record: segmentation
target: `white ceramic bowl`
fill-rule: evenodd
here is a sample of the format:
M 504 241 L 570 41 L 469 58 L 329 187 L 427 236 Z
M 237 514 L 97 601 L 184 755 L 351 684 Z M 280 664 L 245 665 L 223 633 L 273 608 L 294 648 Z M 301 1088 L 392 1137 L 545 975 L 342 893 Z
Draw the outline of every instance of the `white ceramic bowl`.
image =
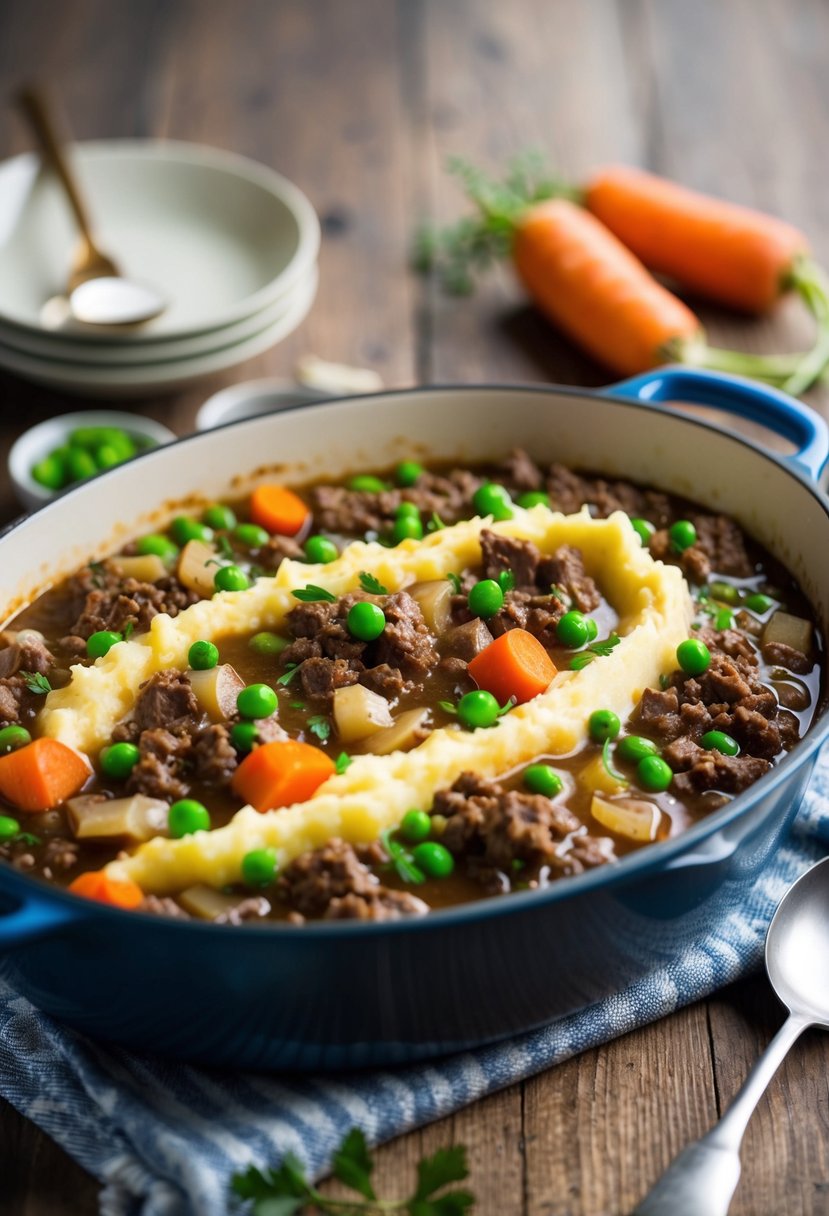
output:
M 150 283 L 171 302 L 165 313 L 129 335 L 131 344 L 182 338 L 228 326 L 267 307 L 307 277 L 317 258 L 320 235 L 318 219 L 309 201 L 293 184 L 269 168 L 229 152 L 175 141 L 111 141 L 75 145 L 72 157 L 88 200 L 102 247 L 116 258 L 127 276 Z M 0 320 L 35 333 L 45 334 L 40 317 L 43 302 L 63 290 L 77 234 L 64 199 L 51 174 L 41 169 L 37 158 L 28 153 L 0 165 Z M 123 342 L 124 334 L 88 330 L 74 333 L 76 341 L 94 346 L 108 341 Z
M 313 267 L 310 274 L 296 286 L 273 320 L 265 322 L 263 329 L 254 323 L 251 333 L 242 339 L 225 343 L 221 334 L 216 336 L 216 341 L 206 352 L 181 358 L 141 360 L 103 364 L 51 358 L 29 354 L 0 342 L 0 366 L 37 383 L 86 396 L 116 397 L 125 398 L 144 395 L 149 391 L 162 392 L 209 374 L 235 366 L 270 349 L 295 330 L 308 314 L 317 291 L 317 271 Z
M 208 398 L 200 408 L 196 416 L 196 427 L 198 431 L 209 430 L 221 425 L 310 403 L 324 399 L 332 394 L 285 379 L 265 378 L 229 386 Z
M 8 455 L 8 470 L 18 499 L 25 509 L 34 509 L 56 497 L 60 494 L 41 485 L 31 477 L 31 468 L 52 451 L 67 441 L 70 432 L 76 428 L 90 426 L 115 426 L 134 436 L 151 440 L 156 447 L 176 440 L 176 435 L 163 424 L 144 416 L 120 411 L 82 411 L 50 418 L 24 432 L 13 445 Z

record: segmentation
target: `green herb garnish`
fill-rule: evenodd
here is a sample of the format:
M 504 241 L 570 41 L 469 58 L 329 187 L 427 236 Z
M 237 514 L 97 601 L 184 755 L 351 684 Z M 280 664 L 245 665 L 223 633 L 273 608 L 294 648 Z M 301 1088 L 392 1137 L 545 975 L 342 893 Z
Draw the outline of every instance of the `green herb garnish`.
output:
M 308 719 L 307 724 L 309 731 L 317 737 L 322 742 L 327 741 L 331 733 L 331 724 L 328 718 L 322 715 L 314 715 Z
M 626 777 L 613 768 L 611 760 L 611 740 L 609 737 L 605 739 L 602 749 L 602 762 L 605 769 L 609 776 L 615 781 L 622 785 L 627 786 L 629 783 Z
M 379 835 L 382 845 L 389 857 L 388 867 L 393 868 L 403 882 L 415 884 L 422 884 L 425 880 L 425 876 L 422 870 L 414 863 L 411 853 L 399 842 L 392 838 L 391 829 L 386 829 Z
M 347 753 L 343 752 L 337 756 L 335 763 L 335 770 L 338 775 L 342 775 L 347 769 L 353 761 Z
M 455 594 L 460 594 L 461 590 L 461 581 L 459 576 L 453 572 L 446 573 L 446 578 L 452 585 Z
M 23 672 L 19 672 L 28 691 L 34 694 L 44 695 L 52 691 L 52 687 L 47 677 L 41 673 Z
M 293 663 L 287 663 L 285 672 L 276 679 L 275 683 L 283 686 L 287 686 L 299 671 L 299 664 Z
M 296 1216 L 300 1211 L 312 1213 L 375 1216 L 379 1213 L 400 1213 L 406 1216 L 462 1216 L 474 1203 L 474 1195 L 462 1189 L 444 1190 L 450 1184 L 464 1181 L 468 1176 L 465 1146 L 459 1145 L 440 1150 L 418 1162 L 416 1188 L 407 1198 L 396 1200 L 378 1200 L 373 1185 L 374 1163 L 362 1131 L 354 1127 L 345 1137 L 332 1157 L 332 1173 L 344 1186 L 362 1198 L 345 1200 L 331 1199 L 321 1194 L 307 1179 L 302 1162 L 292 1154 L 287 1154 L 278 1168 L 261 1170 L 253 1166 L 233 1176 L 230 1189 L 238 1198 L 251 1203 L 251 1216 Z
M 429 520 L 426 525 L 426 531 L 430 533 L 445 529 L 447 525 L 445 523 L 438 514 L 439 513 L 433 511 Z
M 364 571 L 359 574 L 359 579 L 362 589 L 368 593 L 378 595 L 388 595 L 389 591 L 375 576 Z
M 294 597 L 303 602 L 326 602 L 335 603 L 337 597 L 327 590 L 314 584 L 308 584 L 305 588 L 295 590 L 291 593 Z
M 608 638 L 592 643 L 583 651 L 574 656 L 570 664 L 570 670 L 581 670 L 597 657 L 607 657 L 621 640 L 617 634 L 612 633 Z

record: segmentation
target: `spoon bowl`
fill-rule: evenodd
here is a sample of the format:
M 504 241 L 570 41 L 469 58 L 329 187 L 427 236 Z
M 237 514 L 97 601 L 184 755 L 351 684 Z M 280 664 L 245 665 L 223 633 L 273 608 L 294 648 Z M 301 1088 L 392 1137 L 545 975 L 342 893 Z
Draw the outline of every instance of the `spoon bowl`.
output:
M 792 1013 L 807 1019 L 809 1024 L 829 1027 L 829 857 L 813 866 L 790 887 L 778 907 L 770 924 L 766 940 L 765 958 L 768 975 L 777 995 Z

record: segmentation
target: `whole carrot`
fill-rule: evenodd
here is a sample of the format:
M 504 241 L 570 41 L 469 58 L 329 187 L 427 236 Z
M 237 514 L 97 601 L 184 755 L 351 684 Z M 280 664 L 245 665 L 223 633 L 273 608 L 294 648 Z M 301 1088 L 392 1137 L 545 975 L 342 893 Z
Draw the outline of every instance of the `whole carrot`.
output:
M 829 289 L 819 268 L 808 258 L 805 237 L 782 221 L 704 197 L 639 171 L 614 168 L 598 173 L 584 192 L 540 174 L 537 157 L 516 160 L 505 182 L 495 183 L 459 159 L 449 163 L 479 212 L 442 231 L 421 233 L 418 261 L 421 269 L 437 267 L 445 286 L 454 293 L 470 290 L 473 272 L 500 258 L 512 258 L 520 278 L 542 311 L 599 361 L 622 374 L 647 370 L 659 362 L 682 362 L 753 376 L 798 393 L 809 387 L 829 363 Z M 819 324 L 814 348 L 802 354 L 761 356 L 707 346 L 700 323 L 678 299 L 653 279 L 642 263 L 718 300 L 760 312 L 791 286 L 799 292 Z M 572 203 L 591 207 L 593 227 L 576 223 Z M 570 201 L 571 207 L 552 206 L 550 200 Z M 643 195 L 643 220 L 636 208 Z M 602 223 L 610 212 L 612 223 Z
M 518 276 L 539 308 L 563 331 L 585 350 L 618 374 L 629 375 L 658 365 L 670 357 L 678 360 L 700 358 L 705 346 L 700 323 L 690 309 L 651 276 L 639 260 L 596 218 L 565 198 L 538 203 L 517 219 L 511 253 Z

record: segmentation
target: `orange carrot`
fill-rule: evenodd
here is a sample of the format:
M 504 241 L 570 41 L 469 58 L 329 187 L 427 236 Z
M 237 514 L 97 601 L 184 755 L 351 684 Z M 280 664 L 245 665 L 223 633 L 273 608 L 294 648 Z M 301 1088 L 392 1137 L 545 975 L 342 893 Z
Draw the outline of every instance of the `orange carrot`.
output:
M 320 785 L 336 772 L 334 762 L 320 749 L 300 741 L 280 740 L 264 744 L 254 749 L 237 768 L 232 781 L 232 787 L 235 793 L 260 812 L 306 800 L 312 796 Z
M 480 688 L 492 693 L 501 705 L 513 697 L 518 704 L 524 704 L 545 690 L 558 671 L 543 646 L 533 634 L 519 628 L 508 631 L 494 640 L 469 663 L 468 671 Z
M 594 174 L 585 188 L 586 205 L 646 266 L 709 298 L 735 308 L 758 313 L 768 310 L 791 284 L 797 260 L 809 252 L 807 238 L 793 226 L 775 217 L 700 193 L 644 171 L 625 166 L 609 166 Z
M 292 536 L 300 531 L 309 515 L 309 509 L 299 496 L 286 487 L 273 483 L 266 483 L 256 488 L 251 497 L 251 518 L 253 522 L 273 533 Z
M 110 877 L 104 870 L 84 872 L 73 880 L 68 889 L 73 893 L 82 897 L 126 909 L 133 909 L 139 906 L 143 899 L 143 893 L 136 883 L 129 879 L 117 880 Z
M 0 794 L 16 807 L 27 812 L 42 812 L 57 806 L 78 791 L 91 775 L 91 768 L 85 758 L 58 740 L 44 737 L 36 740 L 0 759 Z
M 566 199 L 552 199 L 530 208 L 517 222 L 512 250 L 513 263 L 523 284 L 542 311 L 583 348 L 618 374 L 628 375 L 659 365 L 669 357 L 682 358 L 691 348 L 703 346 L 701 325 L 692 312 L 652 277 L 638 259 L 594 217 Z

